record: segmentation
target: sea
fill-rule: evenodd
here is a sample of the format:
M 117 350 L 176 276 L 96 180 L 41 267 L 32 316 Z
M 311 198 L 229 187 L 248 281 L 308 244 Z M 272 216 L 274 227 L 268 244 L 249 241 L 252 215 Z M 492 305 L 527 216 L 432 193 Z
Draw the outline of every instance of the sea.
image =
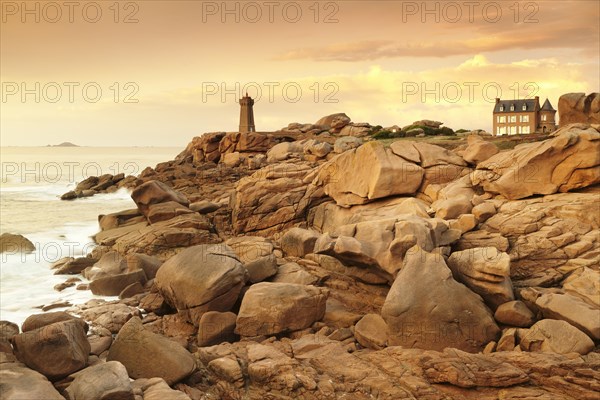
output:
M 179 147 L 0 147 L 0 233 L 21 234 L 35 244 L 35 251 L 25 254 L 14 254 L 10 251 L 0 254 L 0 320 L 7 320 L 20 325 L 29 315 L 42 312 L 40 307 L 67 301 L 75 306 L 96 297 L 89 292 L 70 287 L 60 292 L 54 290 L 54 286 L 65 281 L 70 276 L 56 276 L 50 268 L 52 263 L 64 257 L 77 257 L 87 255 L 95 246 L 91 236 L 99 231 L 98 215 L 111 213 L 135 207 L 128 191 L 124 189 L 108 194 L 98 194 L 91 197 L 67 201 L 59 200 L 62 194 L 75 188 L 76 184 L 89 176 L 107 174 L 137 175 L 148 166 L 154 167 L 157 163 L 173 159 L 183 149 Z M 78 276 L 83 282 L 87 282 L 82 276 Z

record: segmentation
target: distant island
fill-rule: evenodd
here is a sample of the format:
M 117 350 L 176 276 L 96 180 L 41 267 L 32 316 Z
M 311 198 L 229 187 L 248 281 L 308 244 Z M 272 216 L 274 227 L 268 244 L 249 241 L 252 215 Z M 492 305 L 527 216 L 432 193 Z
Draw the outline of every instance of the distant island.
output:
M 57 145 L 52 145 L 48 144 L 46 147 L 81 147 L 77 145 L 70 142 L 64 142 Z

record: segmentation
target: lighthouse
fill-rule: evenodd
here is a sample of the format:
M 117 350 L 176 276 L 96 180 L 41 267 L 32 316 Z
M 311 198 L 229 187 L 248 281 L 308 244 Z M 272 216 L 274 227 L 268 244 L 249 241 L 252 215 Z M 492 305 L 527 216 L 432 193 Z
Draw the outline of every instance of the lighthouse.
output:
M 243 98 L 239 100 L 240 107 L 240 113 L 239 132 L 255 132 L 255 128 L 253 110 L 254 100 L 246 94 Z

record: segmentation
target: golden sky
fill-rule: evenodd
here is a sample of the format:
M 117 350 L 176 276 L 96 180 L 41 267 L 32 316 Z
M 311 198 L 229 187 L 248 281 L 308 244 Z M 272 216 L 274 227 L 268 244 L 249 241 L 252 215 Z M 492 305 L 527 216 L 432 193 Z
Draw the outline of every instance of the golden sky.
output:
M 154 0 L 130 1 L 1 1 L 0 78 L 2 85 L 0 127 L 1 145 L 40 145 L 70 141 L 82 145 L 123 145 L 184 146 L 191 138 L 204 132 L 237 130 L 239 111 L 237 101 L 245 87 L 255 99 L 255 119 L 258 131 L 278 130 L 291 122 L 314 122 L 324 115 L 345 111 L 353 121 L 385 126 L 404 125 L 423 118 L 438 120 L 453 128 L 491 129 L 493 101 L 497 95 L 505 99 L 537 94 L 543 102 L 547 96 L 556 108 L 561 93 L 600 91 L 600 2 L 595 0 L 569 1 L 270 1 L 245 2 Z

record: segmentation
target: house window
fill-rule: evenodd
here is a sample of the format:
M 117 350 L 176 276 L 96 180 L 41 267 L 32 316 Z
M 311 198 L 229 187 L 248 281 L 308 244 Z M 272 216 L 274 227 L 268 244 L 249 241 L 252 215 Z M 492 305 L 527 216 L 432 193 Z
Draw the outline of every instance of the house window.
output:
M 509 129 L 509 134 L 513 135 L 517 133 L 517 127 L 515 126 L 510 126 Z
M 523 104 L 522 109 L 524 111 L 528 110 L 527 109 L 527 108 L 526 104 Z
M 516 122 L 516 116 L 510 116 L 510 122 L 512 123 Z
M 527 115 L 525 115 L 520 117 L 520 122 L 528 123 L 529 121 L 529 116 Z
M 529 134 L 530 132 L 530 128 L 527 124 L 527 126 L 522 126 L 521 129 L 521 133 L 525 134 Z
M 515 109 L 514 103 L 512 106 L 511 104 L 510 111 L 514 111 Z
M 498 116 L 497 121 L 498 119 L 498 123 L 506 123 L 506 116 Z
M 504 111 L 505 110 L 504 105 L 501 105 L 500 107 L 500 111 Z
M 541 119 L 543 120 L 541 121 L 546 121 L 546 115 L 542 115 Z
M 497 127 L 497 135 L 505 135 L 507 132 L 507 127 Z

